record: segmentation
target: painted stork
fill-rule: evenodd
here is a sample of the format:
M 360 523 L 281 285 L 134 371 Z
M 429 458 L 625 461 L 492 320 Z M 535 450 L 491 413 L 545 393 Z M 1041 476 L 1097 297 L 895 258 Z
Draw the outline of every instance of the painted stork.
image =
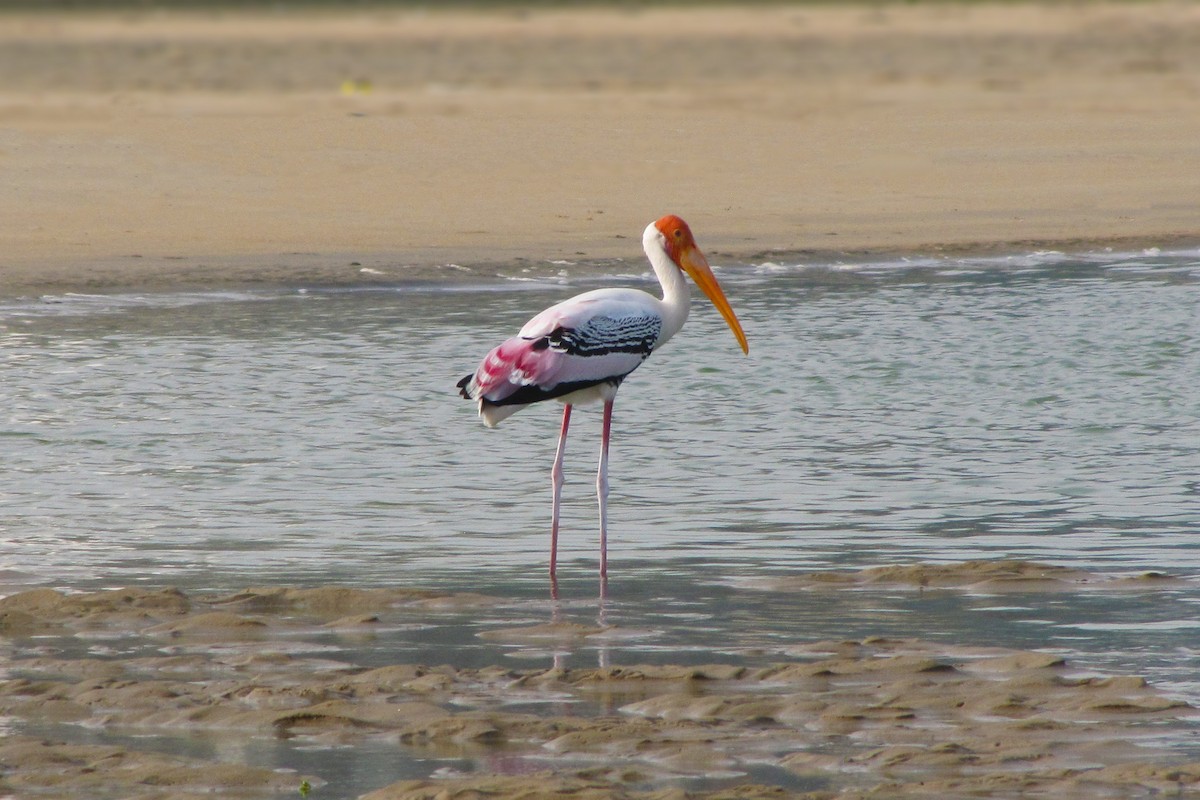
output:
M 670 214 L 645 227 L 642 244 L 663 290 L 662 299 L 636 289 L 608 288 L 586 292 L 552 306 L 531 319 L 517 334 L 489 352 L 476 371 L 457 382 L 462 396 L 477 402 L 481 420 L 490 428 L 527 405 L 553 398 L 563 404 L 561 429 L 552 472 L 552 498 L 550 568 L 552 586 L 556 585 L 555 576 L 564 450 L 573 405 L 603 401 L 601 450 L 597 478 L 600 533 L 600 575 L 603 594 L 607 575 L 607 537 L 608 455 L 614 398 L 623 380 L 681 329 L 689 313 L 690 301 L 685 271 L 715 305 L 748 355 L 748 345 L 744 332 L 686 222 Z

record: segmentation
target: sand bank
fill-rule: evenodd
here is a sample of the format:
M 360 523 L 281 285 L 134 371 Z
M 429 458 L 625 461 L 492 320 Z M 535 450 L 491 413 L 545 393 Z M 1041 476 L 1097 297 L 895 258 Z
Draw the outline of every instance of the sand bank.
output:
M 1136 4 L 851 6 L 493 12 L 358 11 L 353 13 L 0 15 L 0 159 L 6 175 L 0 201 L 0 292 L 373 282 L 447 276 L 446 262 L 477 266 L 519 260 L 641 259 L 637 236 L 648 221 L 669 210 L 685 215 L 716 262 L 867 251 L 930 253 L 970 249 L 1194 244 L 1200 185 L 1189 165 L 1200 161 L 1200 6 L 1184 2 Z
M 809 791 L 821 798 L 1055 795 L 1064 798 L 1189 793 L 1200 787 L 1200 764 L 1186 762 L 1170 744 L 1193 731 L 1198 711 L 1134 675 L 1085 674 L 1054 653 L 918 640 L 806 641 L 801 632 L 778 652 L 707 664 L 612 664 L 572 669 L 544 660 L 538 667 L 355 663 L 354 648 L 330 649 L 330 638 L 351 642 L 400 625 L 414 629 L 449 608 L 485 612 L 501 600 L 474 595 L 404 589 L 256 587 L 225 596 L 190 596 L 176 589 L 132 589 L 72 594 L 37 588 L 0 599 L 0 638 L 7 652 L 0 710 L 13 730 L 0 745 L 0 791 L 14 796 L 159 798 L 218 792 L 225 797 L 291 796 L 306 780 L 318 796 L 342 796 L 319 775 L 269 770 L 253 762 L 254 743 L 288 738 L 313 750 L 370 746 L 472 760 L 474 771 L 380 784 L 371 800 L 496 795 L 519 797 L 774 797 Z M 1151 592 L 1163 590 L 1165 576 L 1109 578 L 1028 562 L 908 565 L 888 576 L 889 585 L 938 586 L 931 591 L 981 591 L 980 581 L 1006 577 L 1029 593 L 1065 591 L 1067 584 Z M 623 635 L 609 624 L 587 626 L 556 620 L 489 631 L 488 642 L 558 642 Z M 154 740 L 188 741 L 189 736 L 222 743 L 209 758 L 166 755 Z M 880 584 L 881 571 L 848 574 L 846 592 Z M 92 731 L 130 744 L 80 742 Z M 749 769 L 768 770 L 771 781 L 748 779 Z

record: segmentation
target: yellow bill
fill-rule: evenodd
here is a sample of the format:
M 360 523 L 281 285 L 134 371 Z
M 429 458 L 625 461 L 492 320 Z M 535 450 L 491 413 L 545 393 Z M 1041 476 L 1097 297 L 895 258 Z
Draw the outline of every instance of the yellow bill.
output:
M 734 334 L 744 353 L 748 354 L 748 342 L 739 321 L 702 252 L 696 246 L 688 246 L 681 251 L 678 263 L 687 273 L 710 300 L 722 316 Z

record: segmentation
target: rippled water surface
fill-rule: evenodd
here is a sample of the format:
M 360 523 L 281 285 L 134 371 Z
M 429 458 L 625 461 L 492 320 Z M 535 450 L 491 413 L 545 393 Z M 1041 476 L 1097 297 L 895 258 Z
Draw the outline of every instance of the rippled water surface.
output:
M 1072 257 L 1055 254 L 977 260 L 731 267 L 720 274 L 752 344 L 745 358 L 717 314 L 701 299 L 684 331 L 626 382 L 617 401 L 611 466 L 609 622 L 649 633 L 605 646 L 607 658 L 710 662 L 718 651 L 769 645 L 784 638 L 845 638 L 881 634 L 1057 649 L 1086 666 L 1134 671 L 1195 702 L 1200 590 L 1007 598 L 907 593 L 788 595 L 750 589 L 756 579 L 794 572 L 925 561 L 1025 558 L 1107 572 L 1165 571 L 1195 579 L 1200 562 L 1200 255 L 1150 253 Z M 69 588 L 174 584 L 194 591 L 224 591 L 262 583 L 404 585 L 477 590 L 523 602 L 545 597 L 550 465 L 559 423 L 557 405 L 526 410 L 491 431 L 453 388 L 487 350 L 542 307 L 586 288 L 620 282 L 655 288 L 644 274 L 621 276 L 576 266 L 562 280 L 359 291 L 290 290 L 275 293 L 43 298 L 0 305 L 0 532 L 0 568 L 9 591 L 32 584 Z M 572 613 L 595 616 L 597 410 L 579 410 L 568 447 L 559 576 Z M 477 628 L 530 613 L 519 604 L 489 620 L 458 621 L 379 644 L 378 658 L 460 663 L 535 662 L 545 654 L 481 642 Z M 574 658 L 596 661 L 585 646 Z

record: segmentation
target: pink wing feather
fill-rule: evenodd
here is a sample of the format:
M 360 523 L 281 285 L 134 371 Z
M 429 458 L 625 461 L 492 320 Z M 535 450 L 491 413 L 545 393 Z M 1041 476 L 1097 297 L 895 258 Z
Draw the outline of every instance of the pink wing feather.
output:
M 480 365 L 467 389 L 472 396 L 485 398 L 493 402 L 498 402 L 508 397 L 523 386 L 551 386 L 557 383 L 557 376 L 565 354 L 550 348 L 534 349 L 535 340 L 525 339 L 518 336 L 509 339 L 489 352 Z
M 543 311 L 527 322 L 517 336 L 508 339 L 488 353 L 469 382 L 461 387 L 463 396 L 493 402 L 500 402 L 524 386 L 550 386 L 556 383 L 564 354 L 550 348 L 534 349 L 535 342 L 561 325 L 564 317 L 559 304 Z

